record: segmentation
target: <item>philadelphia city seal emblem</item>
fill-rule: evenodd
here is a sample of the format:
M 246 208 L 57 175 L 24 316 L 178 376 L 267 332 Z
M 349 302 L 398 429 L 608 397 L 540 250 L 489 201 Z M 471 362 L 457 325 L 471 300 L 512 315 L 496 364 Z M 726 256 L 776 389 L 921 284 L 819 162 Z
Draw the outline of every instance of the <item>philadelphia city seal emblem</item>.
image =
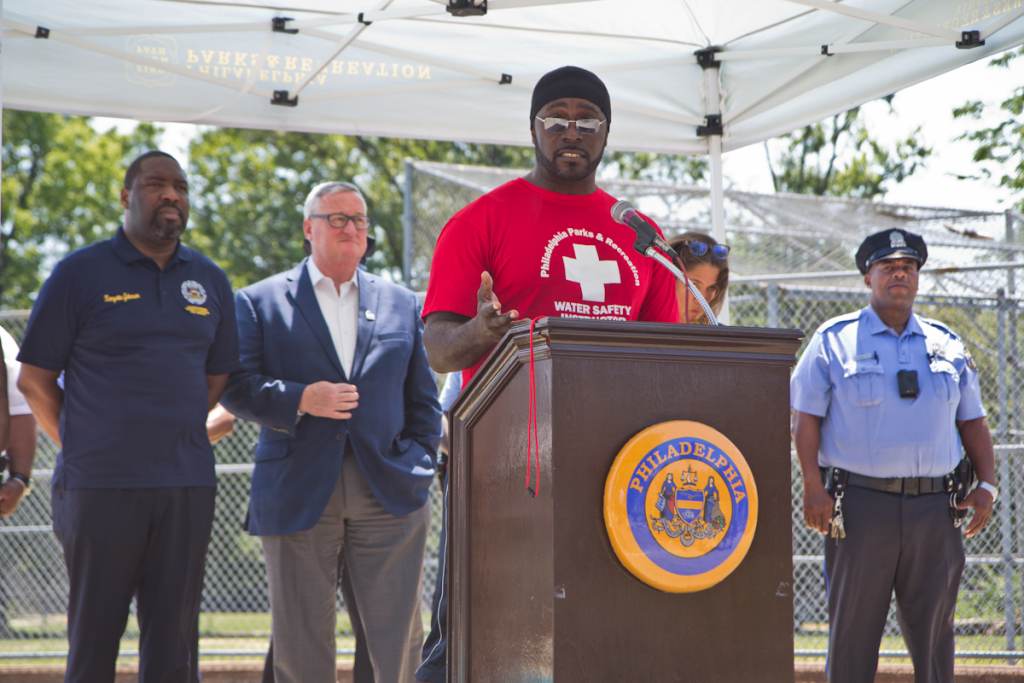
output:
M 186 280 L 182 282 L 180 289 L 183 298 L 191 304 L 196 305 L 201 305 L 207 301 L 207 294 L 205 289 L 202 284 L 194 280 Z
M 662 591 L 679 593 L 700 591 L 712 587 L 730 575 L 746 556 L 756 530 L 758 505 L 756 484 L 744 456 L 728 438 L 708 425 L 690 421 L 671 421 L 650 426 L 632 437 L 617 455 L 606 480 L 604 499 L 604 518 L 611 545 L 622 564 L 641 581 Z

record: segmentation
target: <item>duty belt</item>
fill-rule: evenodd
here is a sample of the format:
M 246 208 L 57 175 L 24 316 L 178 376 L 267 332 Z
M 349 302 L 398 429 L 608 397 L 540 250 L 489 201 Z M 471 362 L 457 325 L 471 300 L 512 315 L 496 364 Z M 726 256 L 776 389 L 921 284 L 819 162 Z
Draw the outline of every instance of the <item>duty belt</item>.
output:
M 852 486 L 888 493 L 912 496 L 937 493 L 947 493 L 952 491 L 955 485 L 951 475 L 931 477 L 878 478 L 845 471 L 845 485 Z

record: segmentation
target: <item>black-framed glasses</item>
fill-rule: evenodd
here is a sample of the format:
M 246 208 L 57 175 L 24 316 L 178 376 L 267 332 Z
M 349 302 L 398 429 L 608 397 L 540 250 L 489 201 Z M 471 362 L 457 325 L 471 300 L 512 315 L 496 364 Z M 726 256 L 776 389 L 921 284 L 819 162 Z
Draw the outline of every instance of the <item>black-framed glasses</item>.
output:
M 710 250 L 712 258 L 716 260 L 725 260 L 728 256 L 730 249 L 729 245 L 719 244 L 711 246 L 704 242 L 699 240 L 686 240 L 684 243 L 687 247 L 692 255 L 699 258 L 706 256 Z
M 369 216 L 362 214 L 350 215 L 338 212 L 339 213 L 319 214 L 310 214 L 310 218 L 315 218 L 324 219 L 332 228 L 343 229 L 351 222 L 357 231 L 364 231 L 368 230 L 369 222 Z
M 577 131 L 582 134 L 595 134 L 599 131 L 601 126 L 606 121 L 595 118 L 589 118 L 572 120 L 559 117 L 545 117 L 535 116 L 536 120 L 541 122 L 545 131 L 553 133 L 561 133 L 567 131 L 570 124 L 575 124 Z

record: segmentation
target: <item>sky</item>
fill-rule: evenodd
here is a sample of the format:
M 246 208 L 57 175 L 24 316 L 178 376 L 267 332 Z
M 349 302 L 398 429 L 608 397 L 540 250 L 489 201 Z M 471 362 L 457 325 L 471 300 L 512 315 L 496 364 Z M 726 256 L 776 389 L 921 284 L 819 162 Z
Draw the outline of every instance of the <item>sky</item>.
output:
M 1024 82 L 1024 58 L 1018 58 L 1006 68 L 990 67 L 986 58 L 898 92 L 893 101 L 895 115 L 884 102 L 868 103 L 863 109 L 871 132 L 877 139 L 891 143 L 908 135 L 920 125 L 923 141 L 934 149 L 926 167 L 890 190 L 884 198 L 887 202 L 928 206 L 947 206 L 955 208 L 1002 211 L 1011 205 L 1011 193 L 991 183 L 957 180 L 954 174 L 971 174 L 975 167 L 971 157 L 974 148 L 971 142 L 955 141 L 957 136 L 975 124 L 953 118 L 951 110 L 969 100 L 977 99 L 996 106 Z M 763 145 L 753 145 L 724 155 L 723 172 L 734 188 L 750 191 L 771 192 L 772 186 Z M 1004 111 L 1001 118 L 989 114 L 981 120 L 992 123 L 1006 117 Z
M 954 120 L 951 110 L 968 100 L 977 99 L 996 106 L 1024 82 L 1024 58 L 1018 58 L 1007 68 L 989 67 L 987 58 L 900 91 L 894 99 L 895 114 L 882 102 L 867 103 L 863 110 L 873 135 L 881 141 L 891 143 L 908 135 L 920 125 L 923 141 L 934 149 L 926 167 L 891 189 L 883 199 L 895 203 L 992 211 L 1001 211 L 1012 205 L 1011 193 L 992 182 L 958 180 L 955 176 L 974 172 L 972 143 L 955 141 L 955 137 L 974 124 L 963 120 Z M 772 185 L 763 145 L 757 144 L 727 153 L 724 157 L 725 184 L 733 189 L 771 193 Z M 189 139 L 196 134 L 197 127 L 191 124 L 161 123 L 165 130 L 163 145 L 169 151 L 185 159 Z M 123 130 L 132 128 L 136 122 L 122 119 L 96 118 L 93 124 L 101 130 L 112 126 Z M 1000 119 L 990 114 L 987 120 L 993 122 Z

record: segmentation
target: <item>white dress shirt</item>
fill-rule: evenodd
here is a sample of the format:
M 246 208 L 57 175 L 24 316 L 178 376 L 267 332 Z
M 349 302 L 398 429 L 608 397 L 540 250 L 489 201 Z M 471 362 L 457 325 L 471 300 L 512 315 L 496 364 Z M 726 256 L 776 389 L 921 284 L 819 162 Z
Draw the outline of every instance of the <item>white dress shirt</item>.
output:
M 307 262 L 308 271 L 320 309 L 326 322 L 334 346 L 347 378 L 351 378 L 351 374 L 356 344 L 357 321 L 359 304 L 357 278 L 355 272 L 350 280 L 341 284 L 340 288 L 336 288 L 333 281 L 319 270 L 311 257 Z

